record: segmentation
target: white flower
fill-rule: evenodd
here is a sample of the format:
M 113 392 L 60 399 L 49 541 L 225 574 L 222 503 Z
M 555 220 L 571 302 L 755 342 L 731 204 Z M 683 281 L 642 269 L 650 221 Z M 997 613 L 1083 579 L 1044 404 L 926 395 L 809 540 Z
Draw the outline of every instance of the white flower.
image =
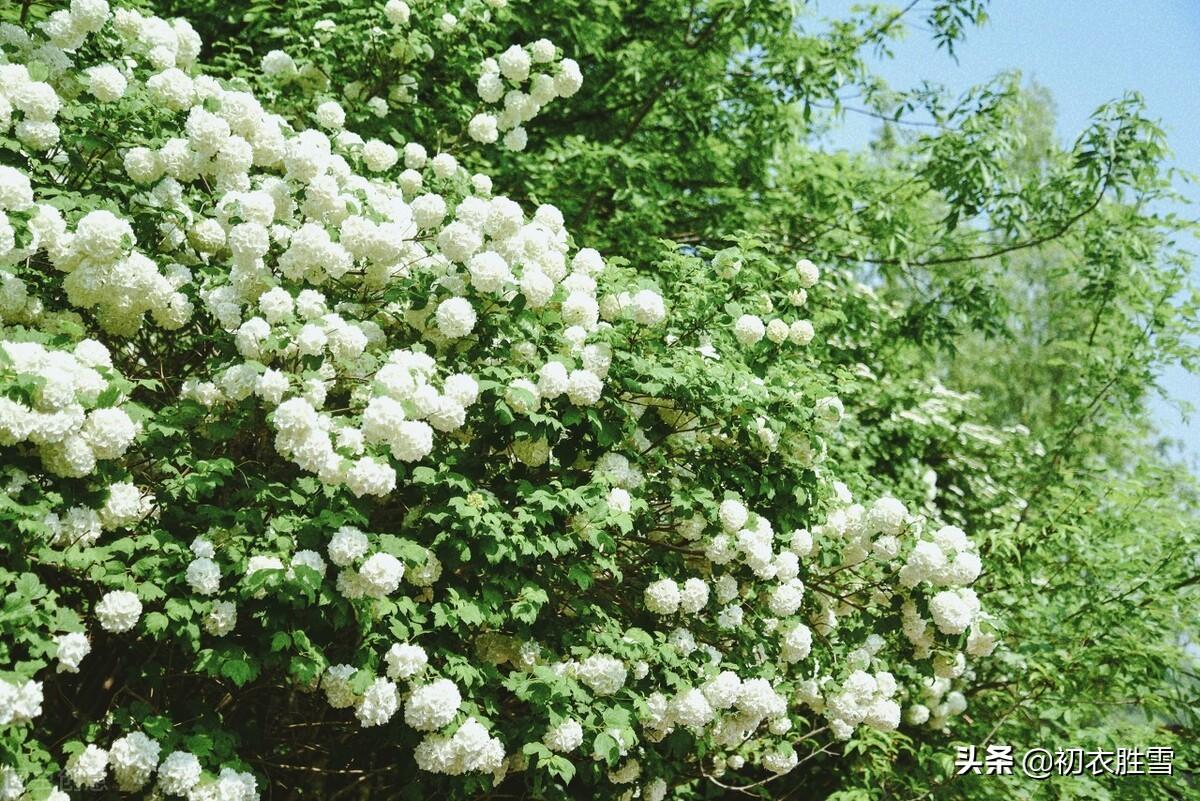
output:
M 520 152 L 524 150 L 528 142 L 528 137 L 527 130 L 522 126 L 517 126 L 508 131 L 503 138 L 503 144 L 506 149 L 515 152 Z
M 701 689 L 710 703 L 714 708 L 722 710 L 731 708 L 736 704 L 741 692 L 742 682 L 735 672 L 727 670 L 721 672 L 717 676 L 705 683 Z
M 420 673 L 426 667 L 428 660 L 425 650 L 419 646 L 412 644 L 397 643 L 392 645 L 385 655 L 385 661 L 387 665 L 387 676 L 397 680 L 408 679 Z
M 406 724 L 419 731 L 432 731 L 447 725 L 455 716 L 462 699 L 459 691 L 453 682 L 447 679 L 440 679 L 415 689 L 405 704 L 404 714 Z
M 599 401 L 603 391 L 603 381 L 589 370 L 573 370 L 569 376 L 566 389 L 566 393 L 572 404 L 579 406 L 593 406 Z
M 458 167 L 458 163 L 454 156 L 448 153 L 438 153 L 432 160 L 433 171 L 436 177 L 444 179 L 453 177 L 457 171 Z
M 182 751 L 174 751 L 166 757 L 158 767 L 159 780 L 158 785 L 165 794 L 172 795 L 186 795 L 201 779 L 201 765 L 197 757 L 193 753 Z
M 213 636 L 223 636 L 232 631 L 236 624 L 237 616 L 236 605 L 230 601 L 216 601 L 203 621 L 206 631 Z
M 442 335 L 450 339 L 454 339 L 464 337 L 471 333 L 476 323 L 476 313 L 467 299 L 460 297 L 454 297 L 446 300 L 438 305 L 435 316 L 438 329 Z
M 627 677 L 627 669 L 621 661 L 605 654 L 594 654 L 586 659 L 579 665 L 577 674 L 580 681 L 592 689 L 595 694 L 599 696 L 613 695 L 623 687 Z
M 632 499 L 628 491 L 620 487 L 613 487 L 609 492 L 606 501 L 610 510 L 619 513 L 629 513 L 631 509 Z
M 766 325 L 766 338 L 771 342 L 775 344 L 780 344 L 788 338 L 790 330 L 787 324 L 782 319 L 774 318 Z
M 797 623 L 784 633 L 782 641 L 782 655 L 785 661 L 790 663 L 805 659 L 811 653 L 812 639 L 812 634 L 810 629 L 802 623 Z
M 498 119 L 493 115 L 488 113 L 481 113 L 474 116 L 468 124 L 468 133 L 475 141 L 486 144 L 495 143 L 499 137 Z
M 798 763 L 798 757 L 794 749 L 789 745 L 786 750 L 782 752 L 776 751 L 770 751 L 765 754 L 762 759 L 762 764 L 764 768 L 778 774 L 784 774 L 790 772 Z
M 404 565 L 396 557 L 386 553 L 376 553 L 366 559 L 358 572 L 361 579 L 365 582 L 364 590 L 369 597 L 382 598 L 395 592 L 398 588 L 404 573 Z
M 298 70 L 297 65 L 290 55 L 283 51 L 276 49 L 268 52 L 263 58 L 260 65 L 263 74 L 269 77 L 275 77 L 283 79 L 289 78 L 297 74 Z
M 721 502 L 718 511 L 718 516 L 725 531 L 730 533 L 737 532 L 745 526 L 749 516 L 748 511 L 744 505 L 735 499 L 727 499 Z
M 573 59 L 563 58 L 559 65 L 560 70 L 554 81 L 555 88 L 560 97 L 567 98 L 577 93 L 583 82 L 582 75 L 578 64 Z
M 470 375 L 459 373 L 448 376 L 445 380 L 443 386 L 443 391 L 446 396 L 453 399 L 464 407 L 471 407 L 479 397 L 479 383 Z
M 819 281 L 820 275 L 818 268 L 809 259 L 800 259 L 796 264 L 796 268 L 798 281 L 803 288 L 811 288 Z
M 978 610 L 977 603 L 972 604 L 970 600 L 973 596 L 965 596 L 963 591 L 946 590 L 936 594 L 930 601 L 930 612 L 936 625 L 943 634 L 952 635 L 960 634 L 968 628 L 973 621 Z
M 396 25 L 404 25 L 408 23 L 410 18 L 410 9 L 407 3 L 402 0 L 388 0 L 384 9 L 384 13 L 389 22 Z
M 329 544 L 327 550 L 330 560 L 339 567 L 347 567 L 365 555 L 369 547 L 369 541 L 365 534 L 355 528 L 348 526 L 343 526 L 336 531 Z
M 77 673 L 82 659 L 90 652 L 91 647 L 86 635 L 81 632 L 72 632 L 55 637 L 58 663 L 57 672 L 64 672 Z
M 761 341 L 765 334 L 765 327 L 762 320 L 757 316 L 749 314 L 743 314 L 736 320 L 734 328 L 734 336 L 740 344 L 746 347 L 752 346 Z
M 115 66 L 108 64 L 104 64 L 88 68 L 85 73 L 87 78 L 89 91 L 101 102 L 111 102 L 120 99 L 126 91 L 127 81 L 125 77 Z
M 220 569 L 212 559 L 205 557 L 200 557 L 189 563 L 185 575 L 187 582 L 194 592 L 203 595 L 212 595 L 218 591 L 221 577 Z
M 539 369 L 538 378 L 538 389 L 543 398 L 549 400 L 556 398 L 567 392 L 570 381 L 566 368 L 560 362 L 548 362 Z
M 901 709 L 898 703 L 890 699 L 879 699 L 870 706 L 863 721 L 867 725 L 881 731 L 889 731 L 898 728 L 901 716 Z
M 88 744 L 85 749 L 73 755 L 68 761 L 66 767 L 67 774 L 75 785 L 82 788 L 91 788 L 100 784 L 106 777 L 109 756 L 106 751 L 93 744 Z
M 100 509 L 100 520 L 105 529 L 122 529 L 135 524 L 150 512 L 150 500 L 143 495 L 141 490 L 127 482 L 114 483 L 108 489 L 108 498 Z
M 156 769 L 161 748 L 158 743 L 141 732 L 135 731 L 115 740 L 109 752 L 109 761 L 120 789 L 124 792 L 132 792 L 142 788 Z
M 814 337 L 815 333 L 812 323 L 806 320 L 797 320 L 792 322 L 789 328 L 788 337 L 791 342 L 796 345 L 803 346 L 809 344 Z
M 391 169 L 399 161 L 399 154 L 393 146 L 376 139 L 370 139 L 363 145 L 363 160 L 368 169 L 374 172 L 379 172 Z
M 583 732 L 581 724 L 573 718 L 567 718 L 556 726 L 548 729 L 543 738 L 543 743 L 552 751 L 560 753 L 569 753 L 577 749 L 583 743 Z
M 708 586 L 702 579 L 693 577 L 686 580 L 680 592 L 680 611 L 686 614 L 695 614 L 701 611 L 707 604 L 710 592 Z
M 930 716 L 930 709 L 926 706 L 922 704 L 915 704 L 909 708 L 905 716 L 906 721 L 911 725 L 921 725 L 928 721 Z
M 142 603 L 134 593 L 126 591 L 112 591 L 105 594 L 101 600 L 95 606 L 94 610 L 102 628 L 109 632 L 120 633 L 131 630 L 137 623 L 142 611 Z
M 529 47 L 530 54 L 534 63 L 547 63 L 553 61 L 556 55 L 556 49 L 553 43 L 549 39 L 542 38 L 532 43 Z
M 873 503 L 867 515 L 866 521 L 869 528 L 877 532 L 893 536 L 900 534 L 903 528 L 907 515 L 907 511 L 903 503 L 892 497 L 882 497 Z
M 715 718 L 715 711 L 705 695 L 700 689 L 690 688 L 677 695 L 670 705 L 670 712 L 673 719 L 686 728 L 697 734 Z
M 651 326 L 658 325 L 666 319 L 666 309 L 661 295 L 652 290 L 644 289 L 633 295 L 632 302 L 632 315 L 634 320 L 640 324 Z
M 331 100 L 319 104 L 316 110 L 316 118 L 318 123 L 323 127 L 332 130 L 337 130 L 343 128 L 345 121 L 345 113 L 341 106 L 336 102 Z
M 385 678 L 376 678 L 372 685 L 365 691 L 356 704 L 355 713 L 363 728 L 386 724 L 399 708 L 399 695 L 395 684 Z
M 662 616 L 675 614 L 679 609 L 681 598 L 679 586 L 673 580 L 664 578 L 651 583 L 644 592 L 645 605 L 648 611 Z
M 515 83 L 521 83 L 528 79 L 532 60 L 531 56 L 520 45 L 513 45 L 497 58 L 501 74 L 509 80 Z

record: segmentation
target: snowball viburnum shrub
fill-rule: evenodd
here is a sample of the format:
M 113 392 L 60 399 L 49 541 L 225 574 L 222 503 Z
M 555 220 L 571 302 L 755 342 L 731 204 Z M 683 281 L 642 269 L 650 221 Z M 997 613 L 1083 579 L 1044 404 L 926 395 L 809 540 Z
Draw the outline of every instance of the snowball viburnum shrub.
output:
M 102 784 L 191 798 L 257 799 L 264 783 L 298 786 L 278 753 L 323 754 L 317 773 L 359 777 L 376 756 L 449 779 L 460 796 L 532 773 L 541 794 L 564 796 L 569 775 L 598 795 L 688 793 L 698 766 L 678 753 L 704 753 L 749 783 L 794 769 L 802 755 L 867 728 L 944 727 L 965 710 L 969 664 L 997 648 L 997 630 L 972 586 L 983 567 L 975 544 L 924 500 L 842 470 L 828 452 L 855 408 L 839 395 L 845 370 L 824 362 L 830 333 L 795 315 L 798 306 L 833 307 L 855 289 L 804 259 L 788 270 L 753 245 L 702 257 L 670 251 L 645 274 L 575 241 L 555 206 L 524 207 L 463 166 L 466 153 L 358 135 L 354 106 L 331 97 L 304 62 L 276 49 L 261 60 L 262 80 L 307 93 L 303 116 L 275 113 L 271 98 L 205 75 L 194 29 L 97 0 L 76 0 L 25 31 L 5 27 L 0 81 L 0 219 L 0 521 L 20 545 L 3 544 L 0 585 L 30 611 L 0 664 L 0 725 L 21 728 L 2 786 L 45 781 L 61 770 L 80 788 Z M 502 50 L 475 76 L 485 109 L 464 124 L 470 139 L 523 150 L 526 124 L 547 104 L 580 90 L 581 68 L 544 38 Z M 432 20 L 394 0 L 379 13 L 394 32 L 422 27 L 451 42 L 468 20 Z M 389 100 L 369 98 L 372 115 L 386 118 Z M 664 746 L 674 732 L 697 747 Z

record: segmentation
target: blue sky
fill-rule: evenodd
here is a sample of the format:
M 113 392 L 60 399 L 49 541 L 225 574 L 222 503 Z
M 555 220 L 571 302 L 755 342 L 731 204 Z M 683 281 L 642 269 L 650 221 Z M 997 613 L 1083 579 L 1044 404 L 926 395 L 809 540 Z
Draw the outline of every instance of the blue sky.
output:
M 987 24 L 968 33 L 967 40 L 956 48 L 957 62 L 935 49 L 927 34 L 914 28 L 895 48 L 894 59 L 877 63 L 878 71 L 896 88 L 910 87 L 922 79 L 937 82 L 956 93 L 1005 70 L 1016 69 L 1051 90 L 1056 107 L 1059 138 L 1070 143 L 1097 107 L 1131 89 L 1142 92 L 1152 117 L 1160 118 L 1175 154 L 1175 165 L 1190 172 L 1200 172 L 1200 0 L 992 0 Z M 1185 421 L 1169 401 L 1154 400 L 1154 413 L 1164 434 L 1183 442 L 1185 455 L 1193 465 L 1200 465 L 1200 409 Z M 1200 407 L 1200 376 L 1176 369 L 1162 376 L 1163 387 L 1172 400 L 1187 400 Z M 834 141 L 836 145 L 856 149 L 868 141 L 879 122 L 850 113 Z M 816 0 L 811 4 L 820 16 L 843 17 L 853 4 L 847 0 Z M 1200 187 L 1180 184 L 1179 188 L 1194 202 L 1200 204 Z M 1199 204 L 1188 216 L 1200 217 Z M 1200 250 L 1194 239 L 1189 249 Z

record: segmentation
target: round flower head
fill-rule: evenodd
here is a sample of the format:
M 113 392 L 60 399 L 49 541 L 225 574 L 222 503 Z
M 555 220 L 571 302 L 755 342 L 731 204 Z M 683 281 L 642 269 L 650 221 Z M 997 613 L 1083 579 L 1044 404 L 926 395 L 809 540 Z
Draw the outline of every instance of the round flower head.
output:
M 476 323 L 477 316 L 469 301 L 460 297 L 447 299 L 437 306 L 436 319 L 438 330 L 449 339 L 454 339 L 464 337 L 471 333 Z
M 90 652 L 91 647 L 86 635 L 80 631 L 61 635 L 54 639 L 57 648 L 58 672 L 65 672 L 78 673 L 81 661 Z
M 112 633 L 121 633 L 131 630 L 137 623 L 142 611 L 142 604 L 136 595 L 127 591 L 112 591 L 105 594 L 94 610 L 102 628 Z
M 819 271 L 815 264 L 807 259 L 800 259 L 796 264 L 797 279 L 801 287 L 806 289 L 812 287 L 819 281 L 820 275 Z
M 661 579 L 650 584 L 646 589 L 644 594 L 646 607 L 649 611 L 659 615 L 671 615 L 678 611 L 681 600 L 680 590 L 677 584 L 671 579 Z
M 404 713 L 405 722 L 411 727 L 419 731 L 432 731 L 447 725 L 455 716 L 462 699 L 459 691 L 453 682 L 446 679 L 440 679 L 415 689 L 405 704 Z

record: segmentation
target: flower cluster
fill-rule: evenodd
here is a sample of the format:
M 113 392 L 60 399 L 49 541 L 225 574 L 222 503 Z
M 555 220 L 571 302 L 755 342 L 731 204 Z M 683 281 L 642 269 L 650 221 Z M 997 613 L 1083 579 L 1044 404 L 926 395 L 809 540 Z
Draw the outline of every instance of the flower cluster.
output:
M 71 756 L 66 765 L 66 774 L 76 788 L 99 788 L 106 779 L 110 768 L 119 789 L 125 793 L 143 790 L 157 774 L 154 787 L 160 794 L 193 798 L 218 798 L 233 801 L 257 801 L 260 797 L 254 775 L 223 766 L 216 776 L 203 773 L 201 760 L 189 751 L 172 751 L 160 760 L 161 744 L 140 731 L 134 731 L 114 740 L 107 751 L 95 744 L 89 744 Z
M 547 39 L 540 39 L 527 46 L 513 45 L 494 58 L 488 58 L 483 62 L 476 89 L 481 100 L 489 105 L 503 102 L 503 109 L 497 113 L 483 112 L 474 116 L 468 124 L 468 133 L 473 140 L 486 144 L 495 143 L 503 134 L 502 143 L 510 151 L 523 151 L 527 143 L 527 132 L 524 125 L 534 119 L 545 106 L 557 98 L 570 98 L 582 87 L 582 74 L 578 64 L 570 58 L 558 58 L 558 48 Z
M 7 32 L 0 74 L 0 134 L 15 125 L 26 168 L 0 167 L 0 443 L 7 494 L 38 555 L 28 573 L 72 574 L 73 586 L 27 596 L 57 610 L 39 622 L 45 642 L 20 648 L 58 661 L 43 681 L 61 681 L 102 661 L 91 648 L 157 649 L 127 681 L 154 683 L 158 649 L 221 689 L 258 680 L 263 694 L 296 689 L 286 714 L 324 713 L 356 734 L 404 741 L 420 770 L 497 784 L 511 772 L 589 770 L 592 780 L 658 801 L 689 773 L 663 756 L 691 737 L 711 772 L 784 774 L 800 763 L 797 748 L 902 724 L 942 727 L 964 708 L 970 660 L 989 656 L 997 640 L 973 584 L 983 568 L 977 547 L 928 503 L 919 512 L 866 477 L 853 476 L 872 500 L 857 503 L 827 455 L 847 417 L 838 370 L 819 363 L 823 342 L 773 361 L 751 346 L 813 343 L 813 323 L 774 315 L 778 304 L 803 307 L 822 274 L 804 258 L 777 284 L 761 281 L 733 250 L 690 260 L 708 295 L 746 294 L 746 302 L 705 306 L 674 276 L 650 275 L 575 242 L 555 205 L 523 206 L 462 166 L 463 153 L 361 136 L 341 103 L 313 91 L 300 122 L 272 112 L 270 98 L 204 74 L 193 28 L 91 0 L 76 0 L 28 34 Z M 240 801 L 259 797 L 254 778 L 229 766 L 209 774 L 210 755 L 153 739 L 121 710 L 59 754 L 74 785 L 95 789 L 111 776 L 123 791 Z M 580 67 L 544 38 L 484 62 L 478 96 L 503 110 L 478 114 L 467 127 L 473 140 L 523 150 L 527 124 L 546 104 L 580 90 Z M 94 159 L 108 196 L 76 206 L 55 202 L 62 184 L 83 187 L 71 156 L 46 150 L 82 139 L 69 122 L 98 103 L 130 123 L 128 140 Z M 0 682 L 0 724 L 31 725 L 42 709 L 42 658 L 20 663 L 29 678 Z M 279 49 L 263 58 L 262 71 L 283 86 L 312 72 Z M 413 24 L 408 4 L 389 0 L 382 13 L 397 31 Z M 129 732 L 104 749 L 94 740 L 115 726 Z M 0 787 L 25 786 L 18 770 L 3 769 Z
M 55 475 L 78 478 L 92 473 L 100 460 L 115 460 L 123 456 L 136 439 L 140 428 L 119 405 L 120 396 L 108 350 L 96 340 L 85 339 L 69 351 L 49 349 L 36 342 L 0 341 L 0 388 L 6 392 L 0 396 L 0 446 L 28 443 L 36 450 L 47 470 Z

